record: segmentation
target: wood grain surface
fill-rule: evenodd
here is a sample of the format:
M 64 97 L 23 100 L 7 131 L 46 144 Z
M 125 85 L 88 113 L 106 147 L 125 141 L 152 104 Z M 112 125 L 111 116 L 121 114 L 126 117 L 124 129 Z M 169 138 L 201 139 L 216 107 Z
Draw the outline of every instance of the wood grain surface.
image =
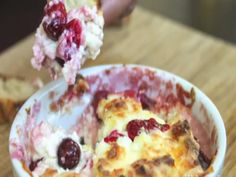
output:
M 207 94 L 217 106 L 224 120 L 227 132 L 228 140 L 228 146 L 223 175 L 227 177 L 236 177 L 236 144 L 235 140 L 236 134 L 236 108 L 236 47 L 229 44 L 218 40 L 201 33 L 175 23 L 163 17 L 151 13 L 137 7 L 129 24 L 120 28 L 106 29 L 105 34 L 105 42 L 101 54 L 97 60 L 87 62 L 84 67 L 102 64 L 119 63 L 134 63 L 147 65 L 161 68 L 179 75 L 193 83 Z M 31 49 L 33 42 L 33 35 L 15 45 L 0 56 L 0 73 L 22 76 L 30 80 L 38 76 L 42 77 L 46 83 L 51 79 L 45 71 L 41 72 L 34 71 L 30 65 L 30 59 L 32 55 Z M 0 126 L 0 177 L 12 177 L 11 168 L 8 151 L 8 136 L 10 127 L 7 123 Z

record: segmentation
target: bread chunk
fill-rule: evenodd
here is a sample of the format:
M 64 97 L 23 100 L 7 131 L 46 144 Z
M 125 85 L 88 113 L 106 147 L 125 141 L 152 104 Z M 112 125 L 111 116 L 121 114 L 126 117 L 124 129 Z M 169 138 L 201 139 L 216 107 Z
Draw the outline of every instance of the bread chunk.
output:
M 7 122 L 12 122 L 17 112 L 21 106 L 26 100 L 28 98 L 36 91 L 36 87 L 33 86 L 33 84 L 21 78 L 17 77 L 8 76 L 0 75 L 0 123 Z

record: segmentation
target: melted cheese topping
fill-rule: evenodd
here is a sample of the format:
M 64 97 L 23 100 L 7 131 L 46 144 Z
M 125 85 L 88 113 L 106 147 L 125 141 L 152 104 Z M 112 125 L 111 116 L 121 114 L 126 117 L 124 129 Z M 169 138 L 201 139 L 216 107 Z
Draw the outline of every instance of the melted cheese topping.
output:
M 99 102 L 99 107 L 98 105 L 97 113 L 99 117 L 103 122 L 103 127 L 99 130 L 99 134 L 98 139 L 100 140 L 108 135 L 111 131 L 115 129 L 121 132 L 125 131 L 126 129 L 127 124 L 132 120 L 139 119 L 148 120 L 146 119 L 154 118 L 158 123 L 162 124 L 166 123 L 164 121 L 155 114 L 149 111 L 143 110 L 141 105 L 140 102 L 136 101 L 135 99 L 123 97 L 120 95 L 111 95 L 106 99 L 104 99 Z
M 103 122 L 103 124 L 99 132 L 100 141 L 97 143 L 95 151 L 96 156 L 95 161 L 95 176 L 100 177 L 106 176 L 113 177 L 118 177 L 122 176 L 131 177 L 157 177 L 168 176 L 172 177 L 191 176 L 197 176 L 204 173 L 198 161 L 199 146 L 188 127 L 184 127 L 183 132 L 179 134 L 172 134 L 176 131 L 175 127 L 184 125 L 183 120 L 181 120 L 180 114 L 172 114 L 176 115 L 170 125 L 171 128 L 167 132 L 162 132 L 158 129 L 148 132 L 141 130 L 141 132 L 133 141 L 127 136 L 126 127 L 129 121 L 136 119 L 146 120 L 147 119 L 154 118 L 158 123 L 163 124 L 165 122 L 155 114 L 147 110 L 143 110 L 140 103 L 135 99 L 123 97 L 119 95 L 112 95 L 105 99 L 100 101 L 97 112 L 99 117 Z M 125 135 L 118 138 L 116 142 L 106 143 L 103 139 L 111 133 L 109 132 L 115 130 Z

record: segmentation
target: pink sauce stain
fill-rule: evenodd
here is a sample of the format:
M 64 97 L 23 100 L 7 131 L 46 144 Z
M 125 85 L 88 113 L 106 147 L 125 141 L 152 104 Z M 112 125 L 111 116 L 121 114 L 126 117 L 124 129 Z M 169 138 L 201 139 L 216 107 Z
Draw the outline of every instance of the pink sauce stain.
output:
M 25 155 L 24 150 L 21 144 L 14 139 L 13 139 L 11 140 L 10 141 L 10 145 L 11 149 L 10 154 L 11 157 L 16 159 L 20 161 L 23 160 Z

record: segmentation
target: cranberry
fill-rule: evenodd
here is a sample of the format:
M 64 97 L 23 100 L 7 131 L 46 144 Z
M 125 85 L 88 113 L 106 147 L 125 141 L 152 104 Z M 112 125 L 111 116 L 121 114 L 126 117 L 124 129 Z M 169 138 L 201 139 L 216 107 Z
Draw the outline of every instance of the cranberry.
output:
M 43 158 L 40 158 L 40 159 L 33 161 L 31 161 L 29 167 L 30 171 L 34 171 L 34 170 L 37 166 L 39 162 L 43 160 Z
M 170 125 L 167 124 L 163 124 L 160 128 L 161 131 L 164 132 L 170 129 Z
M 50 1 L 45 7 L 44 12 L 45 10 L 45 14 L 47 17 L 48 18 L 43 21 L 43 27 L 48 37 L 53 40 L 56 41 L 62 33 L 65 27 L 67 20 L 67 15 L 65 7 L 63 3 L 63 2 L 60 1 L 57 3 L 53 1 Z
M 63 60 L 67 61 L 71 59 L 72 54 L 75 53 L 80 46 L 81 42 L 82 27 L 81 23 L 79 19 L 74 19 L 72 20 L 66 24 L 65 29 L 60 38 L 59 39 L 59 44 L 57 49 L 60 57 L 64 59 Z
M 125 136 L 124 135 L 120 133 L 116 130 L 113 130 L 108 136 L 104 138 L 104 140 L 106 143 L 115 142 L 116 142 L 116 141 L 118 138 L 119 137 Z
M 155 103 L 156 104 L 155 100 L 153 100 L 150 98 L 145 95 L 147 94 L 140 94 L 139 96 L 141 104 L 142 104 L 143 109 L 149 109 L 149 110 L 154 107 Z
M 167 124 L 160 124 L 153 118 L 151 118 L 147 120 L 144 120 L 144 126 L 145 130 L 149 131 L 157 128 L 158 129 L 162 131 L 163 132 L 167 131 L 168 129 L 169 131 L 170 126 Z
M 148 130 L 149 131 L 154 129 L 158 127 L 160 124 L 158 124 L 156 120 L 153 118 L 148 119 L 150 120 L 144 120 L 144 126 L 145 130 Z
M 51 14 L 56 12 L 58 11 L 63 13 L 66 14 L 66 10 L 63 2 L 61 1 L 57 1 L 53 0 L 46 4 L 45 8 L 44 6 L 44 11 L 45 15 L 46 15 L 50 16 Z
M 146 125 L 145 129 L 148 130 L 152 130 L 156 128 L 162 131 L 163 132 L 164 132 L 170 129 L 170 125 L 168 124 L 160 124 L 153 118 L 149 118 L 151 119 L 145 121 L 148 122 L 144 125 Z
M 98 105 L 99 101 L 103 99 L 106 99 L 109 93 L 107 90 L 100 90 L 96 92 L 93 99 L 92 104 L 93 107 L 95 111 L 96 112 Z
M 138 136 L 139 132 L 140 134 L 140 130 L 144 125 L 144 121 L 142 120 L 133 120 L 131 121 L 127 124 L 127 125 L 126 129 L 128 133 L 129 138 L 133 141 L 136 136 Z
M 74 42 L 77 46 L 79 48 L 81 41 L 82 26 L 80 20 L 78 19 L 75 19 L 71 20 L 71 21 L 67 23 L 66 28 L 69 32 L 70 32 L 71 36 L 69 36 L 68 40 L 72 40 L 69 42 Z
M 143 128 L 148 132 L 152 131 L 150 130 L 158 129 L 162 131 L 163 132 L 169 130 L 170 126 L 167 124 L 160 124 L 153 118 L 151 118 L 147 120 L 133 120 L 128 123 L 126 129 L 128 133 L 129 138 L 133 141 L 136 136 L 140 133 L 141 128 Z
M 75 168 L 78 164 L 80 160 L 80 155 L 81 153 L 79 145 L 76 142 L 69 138 L 65 138 L 61 143 L 58 148 L 57 154 L 58 162 L 59 166 L 60 166 L 65 169 L 71 169 Z
M 133 90 L 125 90 L 123 94 L 124 94 L 125 97 L 135 98 L 136 96 L 136 92 Z

